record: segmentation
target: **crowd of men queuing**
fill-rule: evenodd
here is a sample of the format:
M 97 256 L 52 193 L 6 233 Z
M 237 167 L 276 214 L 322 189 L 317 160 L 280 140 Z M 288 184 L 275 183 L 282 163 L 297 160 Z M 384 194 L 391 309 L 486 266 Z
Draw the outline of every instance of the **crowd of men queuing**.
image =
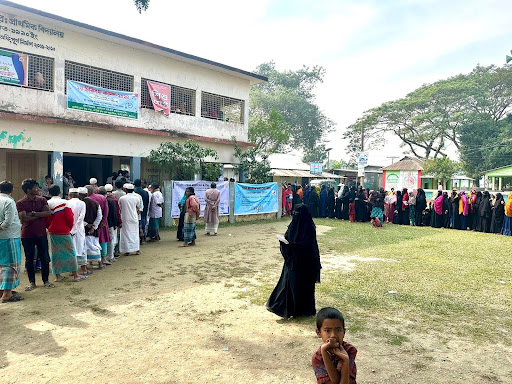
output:
M 30 282 L 25 291 L 31 291 L 36 288 L 36 269 L 40 269 L 43 287 L 54 289 L 55 285 L 50 280 L 50 262 L 56 283 L 66 279 L 68 272 L 73 282 L 80 282 L 93 272 L 92 267 L 100 269 L 113 264 L 120 255 L 140 254 L 140 245 L 150 241 L 160 241 L 159 226 L 164 200 L 158 182 L 147 186 L 144 180 L 138 179 L 130 183 L 128 171 L 120 171 L 112 174 L 107 180 L 104 186 L 98 186 L 97 179 L 91 178 L 88 185 L 77 188 L 70 172 L 66 172 L 63 185 L 63 195 L 60 186 L 52 184 L 52 179 L 48 175 L 41 187 L 35 179 L 24 179 L 21 188 L 26 196 L 15 202 L 11 196 L 15 186 L 7 180 L 0 182 L 0 293 L 2 303 L 24 300 L 23 296 L 12 290 L 19 285 L 19 275 L 22 267 L 21 258 L 21 246 L 25 255 L 25 268 Z
M 450 193 L 439 190 L 432 200 L 428 201 L 424 190 L 420 188 L 409 191 L 406 187 L 401 191 L 393 188 L 389 191 L 385 191 L 381 187 L 379 191 L 367 190 L 361 186 L 348 186 L 340 184 L 337 191 L 332 187 L 326 185 L 318 186 L 312 186 L 306 185 L 304 189 L 299 185 L 290 184 L 283 186 L 282 195 L 283 215 L 291 215 L 293 206 L 302 203 L 308 206 L 313 217 L 348 220 L 352 222 L 370 222 L 377 227 L 381 227 L 384 222 L 402 225 L 423 226 L 431 226 L 437 228 L 448 228 L 462 230 L 470 230 L 511 236 L 512 206 L 512 193 L 508 194 L 507 201 L 501 193 L 491 194 L 487 191 L 482 192 L 471 189 L 469 193 L 463 190 L 454 190 Z

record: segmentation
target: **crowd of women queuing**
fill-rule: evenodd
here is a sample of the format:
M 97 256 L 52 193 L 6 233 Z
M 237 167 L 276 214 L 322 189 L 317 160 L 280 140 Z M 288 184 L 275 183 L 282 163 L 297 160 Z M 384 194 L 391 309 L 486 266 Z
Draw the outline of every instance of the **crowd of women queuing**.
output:
M 468 194 L 464 190 L 447 192 L 439 191 L 432 200 L 428 201 L 424 190 L 420 188 L 409 191 L 408 189 L 385 191 L 381 187 L 379 191 L 369 191 L 362 187 L 339 185 L 337 191 L 327 185 L 317 186 L 310 186 L 306 185 L 304 189 L 299 185 L 289 185 L 283 188 L 283 214 L 290 212 L 293 206 L 303 203 L 309 207 L 312 217 L 331 218 L 346 220 L 353 222 L 372 222 L 374 226 L 381 226 L 384 222 L 402 225 L 427 226 L 501 234 L 511 236 L 512 206 L 512 193 L 505 199 L 501 193 L 491 194 L 487 191 L 482 192 L 472 189 Z

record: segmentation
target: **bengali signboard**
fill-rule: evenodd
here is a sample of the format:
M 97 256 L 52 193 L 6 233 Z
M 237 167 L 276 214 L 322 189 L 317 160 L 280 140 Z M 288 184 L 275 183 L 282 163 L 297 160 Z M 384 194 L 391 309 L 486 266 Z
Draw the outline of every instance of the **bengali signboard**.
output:
M 201 207 L 201 216 L 204 216 L 204 210 L 206 205 L 204 197 L 205 191 L 210 188 L 212 182 L 206 181 L 172 181 L 172 196 L 171 217 L 180 217 L 180 211 L 178 205 L 179 202 L 185 193 L 185 189 L 188 187 L 194 187 L 194 192 L 200 203 Z M 219 215 L 229 215 L 229 182 L 216 182 L 216 188 L 221 192 L 221 198 L 219 206 Z
M 147 80 L 148 89 L 152 102 L 155 111 L 163 111 L 164 115 L 169 116 L 170 114 L 170 96 L 171 88 L 168 84 L 163 84 Z
M 0 82 L 3 83 L 26 86 L 28 85 L 28 56 L 26 55 L 0 49 Z
M 139 95 L 135 93 L 107 89 L 79 82 L 67 80 L 67 108 L 77 110 L 131 119 L 138 119 L 139 111 Z
M 8 43 L 16 47 L 19 46 L 30 47 L 50 51 L 54 51 L 56 50 L 55 46 L 49 44 L 55 43 L 58 39 L 64 38 L 64 32 L 43 24 L 30 22 L 29 20 L 23 19 L 13 15 L 9 15 L 4 13 L 0 13 L 0 38 L 3 42 Z
M 235 215 L 259 214 L 266 213 L 278 212 L 278 190 L 277 183 L 254 184 L 235 183 L 235 204 L 234 211 Z

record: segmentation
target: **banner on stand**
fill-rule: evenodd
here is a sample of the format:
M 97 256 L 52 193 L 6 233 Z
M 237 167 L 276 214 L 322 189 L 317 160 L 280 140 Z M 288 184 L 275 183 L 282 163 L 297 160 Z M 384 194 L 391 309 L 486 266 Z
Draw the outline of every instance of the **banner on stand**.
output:
M 278 212 L 278 188 L 277 183 L 254 184 L 235 183 L 235 204 L 234 211 L 235 215 L 257 214 Z
M 181 200 L 187 187 L 194 187 L 194 192 L 200 203 L 201 207 L 201 216 L 204 216 L 204 210 L 206 205 L 204 195 L 206 190 L 210 188 L 212 182 L 208 181 L 172 181 L 172 199 L 171 216 L 175 218 L 180 216 L 180 210 L 178 206 L 179 201 Z M 219 206 L 219 215 L 229 215 L 229 182 L 216 182 L 216 188 L 220 191 L 221 195 Z

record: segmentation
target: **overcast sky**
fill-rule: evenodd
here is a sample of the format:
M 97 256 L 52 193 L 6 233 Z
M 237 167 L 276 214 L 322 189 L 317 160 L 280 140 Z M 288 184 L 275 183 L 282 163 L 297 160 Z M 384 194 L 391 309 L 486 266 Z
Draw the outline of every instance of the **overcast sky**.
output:
M 304 65 L 322 65 L 327 71 L 324 82 L 317 90 L 317 105 L 337 124 L 337 130 L 329 135 L 327 146 L 333 148 L 330 159 L 346 158 L 345 143 L 341 141 L 342 132 L 366 110 L 387 101 L 401 97 L 423 84 L 460 73 L 467 73 L 479 63 L 483 65 L 495 64 L 502 65 L 512 45 L 512 35 L 510 27 L 512 20 L 512 1 L 504 0 L 232 0 L 199 0 L 191 1 L 151 0 L 149 10 L 139 15 L 131 0 L 93 0 L 83 1 L 61 0 L 18 0 L 17 3 L 178 50 L 246 70 L 252 71 L 261 63 L 274 60 L 279 70 L 295 70 Z M 385 165 L 391 162 L 387 156 L 398 156 L 402 151 L 394 140 L 390 140 L 386 150 L 370 152 L 369 163 Z

